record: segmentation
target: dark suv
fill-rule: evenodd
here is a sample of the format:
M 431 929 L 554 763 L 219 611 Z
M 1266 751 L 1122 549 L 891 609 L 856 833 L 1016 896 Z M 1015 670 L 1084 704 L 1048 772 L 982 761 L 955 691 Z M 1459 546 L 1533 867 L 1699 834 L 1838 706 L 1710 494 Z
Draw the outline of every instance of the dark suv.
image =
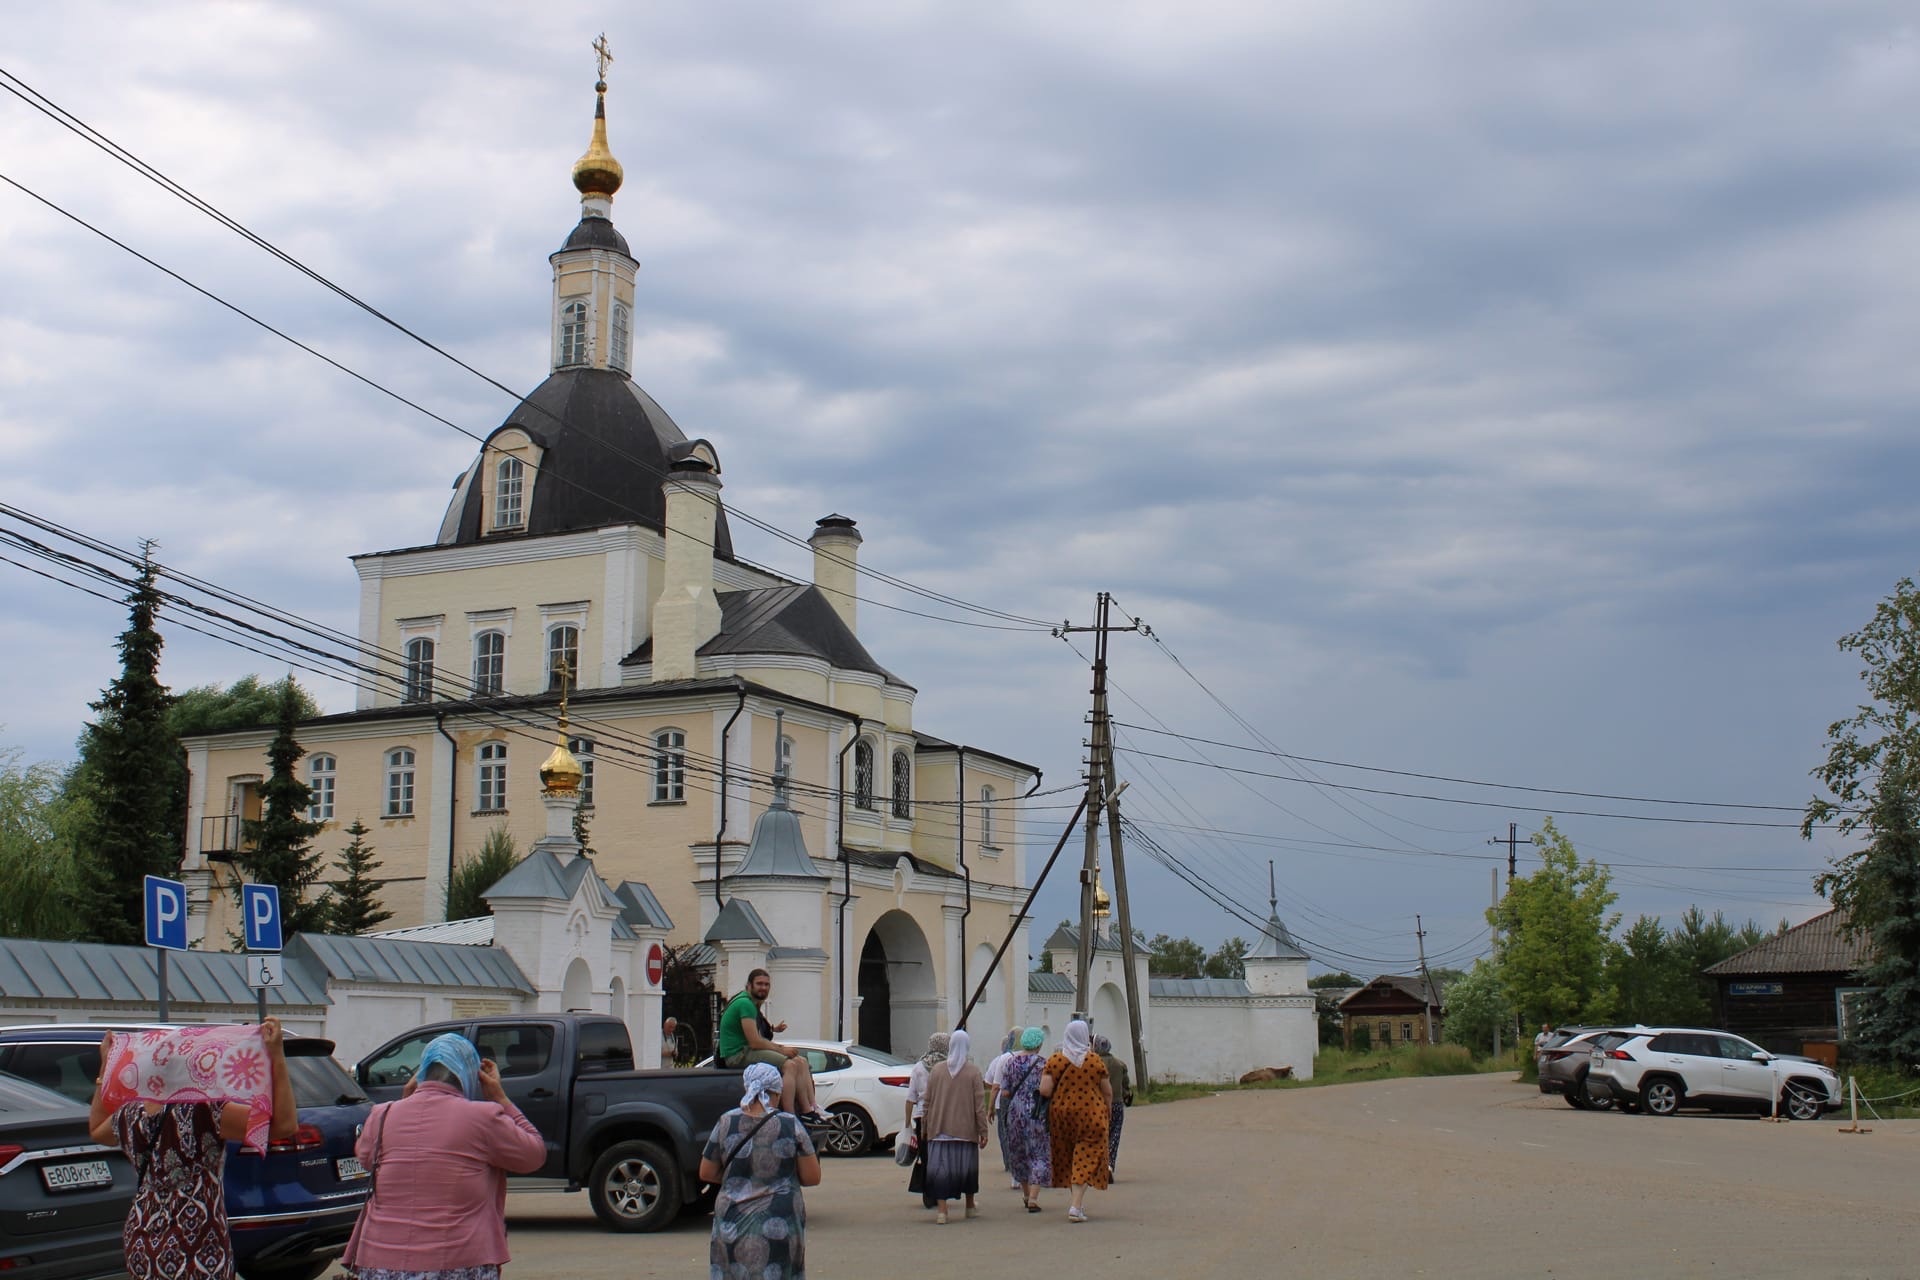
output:
M 354 1143 L 371 1108 L 363 1091 L 333 1057 L 333 1041 L 288 1035 L 283 1041 L 300 1123 L 293 1139 L 272 1142 L 265 1157 L 230 1142 L 224 1188 L 237 1266 L 245 1280 L 315 1280 L 342 1251 L 370 1191 L 370 1180 L 353 1155 Z M 99 1065 L 99 1043 L 104 1033 L 152 1029 L 158 1023 L 62 1024 L 0 1028 L 0 1070 L 40 1085 L 84 1105 L 90 1103 Z
M 0 1276 L 25 1280 L 82 1280 L 123 1274 L 122 1228 L 135 1189 L 133 1168 L 120 1152 L 95 1144 L 89 1134 L 87 1110 L 69 1098 L 0 1073 Z

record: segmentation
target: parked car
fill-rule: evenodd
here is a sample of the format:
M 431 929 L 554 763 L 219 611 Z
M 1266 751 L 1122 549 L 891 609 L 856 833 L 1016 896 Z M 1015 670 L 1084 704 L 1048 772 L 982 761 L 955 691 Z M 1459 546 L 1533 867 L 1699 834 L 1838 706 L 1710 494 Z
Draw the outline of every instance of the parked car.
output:
M 637 1070 L 625 1022 L 608 1015 L 493 1016 L 437 1023 L 413 1029 L 362 1058 L 354 1070 L 359 1083 L 376 1103 L 399 1099 L 430 1041 L 447 1032 L 461 1033 L 498 1066 L 504 1090 L 547 1140 L 549 1159 L 539 1171 L 516 1182 L 536 1180 L 567 1191 L 585 1190 L 601 1223 L 616 1231 L 654 1231 L 671 1224 L 682 1207 L 702 1198 L 697 1173 L 701 1152 L 719 1117 L 740 1102 L 741 1071 L 722 1069 Z
M 370 1180 L 353 1155 L 354 1143 L 370 1109 L 365 1095 L 333 1057 L 333 1041 L 288 1035 L 283 1043 L 298 1114 L 298 1128 L 293 1139 L 271 1142 L 264 1157 L 236 1143 L 228 1144 L 224 1189 L 237 1267 L 245 1280 L 315 1280 L 341 1254 L 370 1191 Z M 0 1070 L 39 1084 L 84 1107 L 89 1104 L 100 1066 L 98 1049 L 103 1033 L 148 1030 L 161 1024 L 56 1024 L 0 1029 Z
M 1637 1028 L 1628 1038 L 1613 1045 L 1591 1050 L 1588 1080 L 1589 1093 L 1605 1087 L 1623 1104 L 1662 1117 L 1684 1108 L 1782 1114 L 1797 1120 L 1812 1120 L 1841 1106 L 1841 1087 L 1837 1074 L 1825 1065 L 1802 1058 L 1777 1056 L 1730 1032 L 1696 1028 Z
M 123 1274 L 122 1229 L 136 1185 L 132 1167 L 120 1151 L 94 1143 L 89 1134 L 88 1110 L 66 1097 L 16 1077 L 0 1074 L 0 1275 L 21 1280 L 86 1280 Z
M 1544 1094 L 1561 1096 L 1576 1109 L 1608 1110 L 1615 1104 L 1611 1092 L 1605 1089 L 1589 1092 L 1587 1084 L 1593 1050 L 1612 1047 L 1630 1037 L 1633 1029 L 1594 1027 L 1566 1027 L 1554 1032 L 1536 1051 L 1539 1090 Z
M 817 1105 L 828 1114 L 829 1124 L 811 1128 L 817 1147 L 825 1154 L 853 1156 L 890 1144 L 901 1126 L 893 1122 L 903 1119 L 912 1062 L 874 1048 L 849 1041 L 787 1040 L 781 1041 L 804 1050 L 815 1077 Z M 699 1065 L 710 1068 L 715 1060 L 708 1058 Z

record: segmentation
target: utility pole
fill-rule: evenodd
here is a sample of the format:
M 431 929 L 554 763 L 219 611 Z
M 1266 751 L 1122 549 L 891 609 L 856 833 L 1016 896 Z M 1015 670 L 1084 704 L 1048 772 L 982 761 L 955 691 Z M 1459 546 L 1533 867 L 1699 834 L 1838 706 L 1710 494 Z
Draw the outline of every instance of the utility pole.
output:
M 1488 845 L 1506 845 L 1508 849 L 1508 880 L 1510 884 L 1517 877 L 1517 846 L 1520 841 L 1517 835 L 1517 824 L 1510 821 L 1506 837 L 1492 837 L 1487 840 Z M 1531 837 L 1526 843 L 1533 843 Z
M 1420 914 L 1416 914 L 1416 936 L 1419 958 L 1419 964 L 1425 990 L 1423 1017 L 1425 1029 L 1425 1043 L 1434 1044 L 1433 1034 L 1432 1009 L 1437 994 L 1434 989 L 1424 952 L 1424 930 Z
M 1076 1016 L 1089 1016 L 1095 927 L 1094 905 L 1099 853 L 1099 819 L 1103 809 L 1108 815 L 1114 875 L 1113 897 L 1117 910 L 1135 1072 L 1143 1084 L 1147 1077 L 1140 1019 L 1140 997 L 1136 973 L 1136 953 L 1124 865 L 1118 797 L 1122 787 L 1116 784 L 1107 701 L 1107 639 L 1112 631 L 1150 632 L 1138 620 L 1123 628 L 1110 624 L 1111 594 L 1103 592 L 1097 594 L 1095 622 L 1090 626 L 1075 626 L 1064 622 L 1054 635 L 1089 632 L 1094 636 L 1093 682 L 1091 692 L 1093 700 L 1089 745 L 1084 854 L 1080 880 L 1080 923 L 1076 978 Z
M 1490 869 L 1491 889 L 1491 910 L 1497 912 L 1499 904 L 1499 885 L 1498 870 L 1497 866 Z M 1501 1035 L 1498 1017 L 1493 1020 L 1493 1032 L 1492 1055 L 1497 1060 L 1501 1055 Z M 1496 922 L 1491 931 L 1494 955 L 1497 959 L 1499 952 L 1499 929 Z

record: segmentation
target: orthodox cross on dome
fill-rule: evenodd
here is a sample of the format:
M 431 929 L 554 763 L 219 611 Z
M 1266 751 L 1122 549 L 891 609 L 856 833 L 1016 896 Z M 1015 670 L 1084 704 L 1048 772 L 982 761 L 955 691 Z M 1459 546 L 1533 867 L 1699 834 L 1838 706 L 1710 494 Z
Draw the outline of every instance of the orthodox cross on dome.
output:
M 570 664 L 563 658 L 554 664 L 553 671 L 559 677 L 561 694 L 555 747 L 539 771 L 543 786 L 543 794 L 551 796 L 576 796 L 584 777 L 584 770 L 568 746 L 568 698 L 571 673 Z
M 592 43 L 592 47 L 595 51 L 597 67 L 597 79 L 603 92 L 607 67 L 614 60 L 605 33 L 601 32 Z

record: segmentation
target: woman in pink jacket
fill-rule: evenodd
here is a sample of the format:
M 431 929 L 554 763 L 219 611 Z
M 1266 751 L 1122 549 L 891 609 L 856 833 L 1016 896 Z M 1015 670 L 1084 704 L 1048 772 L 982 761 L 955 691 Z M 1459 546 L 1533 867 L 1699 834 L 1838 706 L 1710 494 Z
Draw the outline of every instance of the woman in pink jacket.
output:
M 538 1131 L 506 1097 L 493 1061 L 481 1062 L 473 1045 L 459 1034 L 447 1034 L 430 1043 L 401 1100 L 374 1108 L 357 1142 L 356 1155 L 373 1174 L 373 1195 L 358 1221 L 342 1262 L 358 1280 L 497 1280 L 508 1257 L 504 1216 L 507 1173 L 533 1173 L 546 1161 L 546 1143 Z

